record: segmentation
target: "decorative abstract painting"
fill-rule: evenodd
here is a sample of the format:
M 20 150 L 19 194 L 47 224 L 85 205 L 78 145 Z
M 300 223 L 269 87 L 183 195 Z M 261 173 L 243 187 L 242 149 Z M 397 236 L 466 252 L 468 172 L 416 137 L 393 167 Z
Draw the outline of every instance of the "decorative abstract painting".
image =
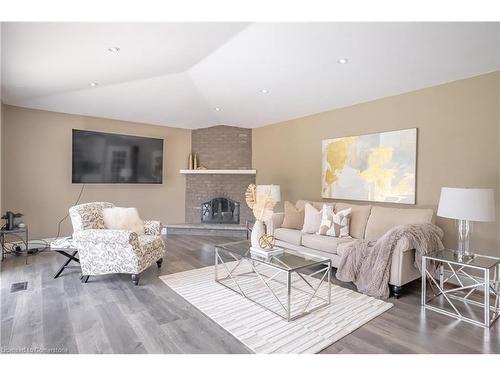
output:
M 415 204 L 416 147 L 417 137 L 417 128 L 404 130 L 323 140 L 322 145 L 322 198 L 344 199 L 409 204 Z

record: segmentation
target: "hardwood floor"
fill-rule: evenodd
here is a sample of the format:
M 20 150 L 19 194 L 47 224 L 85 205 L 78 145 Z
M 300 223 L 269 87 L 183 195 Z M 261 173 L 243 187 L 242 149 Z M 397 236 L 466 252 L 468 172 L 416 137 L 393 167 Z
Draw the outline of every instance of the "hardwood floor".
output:
M 129 275 L 110 275 L 90 278 L 88 284 L 81 284 L 77 270 L 66 270 L 59 279 L 53 279 L 53 275 L 64 260 L 61 255 L 48 251 L 29 257 L 27 266 L 24 257 L 7 257 L 1 266 L 1 306 L 0 353 L 29 348 L 51 352 L 86 353 L 248 353 L 246 347 L 161 282 L 157 276 L 213 265 L 213 244 L 232 241 L 223 237 L 187 236 L 170 236 L 167 241 L 167 253 L 161 269 L 152 266 L 142 274 L 139 286 L 133 286 Z M 500 353 L 500 322 L 488 330 L 455 320 L 433 312 L 421 312 L 419 282 L 407 286 L 404 296 L 397 300 L 389 300 L 396 306 L 326 349 L 321 353 Z M 27 290 L 10 293 L 11 283 L 28 281 Z M 345 287 L 353 286 L 336 282 Z

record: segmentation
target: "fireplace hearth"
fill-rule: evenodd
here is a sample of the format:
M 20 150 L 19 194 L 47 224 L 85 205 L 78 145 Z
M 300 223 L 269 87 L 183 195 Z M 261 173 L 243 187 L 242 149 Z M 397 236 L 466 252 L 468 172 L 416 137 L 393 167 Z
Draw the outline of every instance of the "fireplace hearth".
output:
M 218 197 L 210 200 L 201 204 L 201 222 L 206 223 L 231 224 L 239 224 L 240 220 L 240 203 L 224 197 Z

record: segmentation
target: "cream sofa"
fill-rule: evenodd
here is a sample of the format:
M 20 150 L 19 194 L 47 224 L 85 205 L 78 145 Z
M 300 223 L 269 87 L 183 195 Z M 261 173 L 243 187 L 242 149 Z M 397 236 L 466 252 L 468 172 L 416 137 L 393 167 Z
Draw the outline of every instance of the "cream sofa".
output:
M 335 212 L 351 207 L 352 211 L 350 226 L 350 235 L 355 239 L 363 239 L 376 240 L 392 228 L 401 224 L 427 223 L 433 222 L 434 214 L 433 209 L 401 208 L 391 208 L 374 205 L 359 205 L 347 203 L 319 202 L 309 202 L 320 210 L 325 203 L 334 207 Z M 338 245 L 354 240 L 350 238 L 338 238 L 313 234 L 302 233 L 301 230 L 281 228 L 284 218 L 284 213 L 274 213 L 272 219 L 267 224 L 267 232 L 275 237 L 277 245 L 299 251 L 303 253 L 331 258 L 333 266 L 337 267 L 340 261 L 342 252 L 346 248 Z M 401 286 L 421 277 L 420 272 L 414 265 L 415 250 L 408 247 L 405 251 L 393 253 L 390 280 L 390 284 L 394 295 L 397 299 L 401 293 Z M 295 204 L 297 208 L 302 209 L 308 201 L 300 200 Z

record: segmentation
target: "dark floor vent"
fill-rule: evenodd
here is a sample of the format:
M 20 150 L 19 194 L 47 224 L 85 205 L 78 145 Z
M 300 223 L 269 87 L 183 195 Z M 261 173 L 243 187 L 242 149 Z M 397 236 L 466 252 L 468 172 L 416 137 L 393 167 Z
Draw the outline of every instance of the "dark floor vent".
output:
M 15 283 L 11 284 L 11 287 L 10 292 L 12 293 L 24 290 L 28 289 L 27 288 L 28 282 L 17 282 L 19 283 Z

